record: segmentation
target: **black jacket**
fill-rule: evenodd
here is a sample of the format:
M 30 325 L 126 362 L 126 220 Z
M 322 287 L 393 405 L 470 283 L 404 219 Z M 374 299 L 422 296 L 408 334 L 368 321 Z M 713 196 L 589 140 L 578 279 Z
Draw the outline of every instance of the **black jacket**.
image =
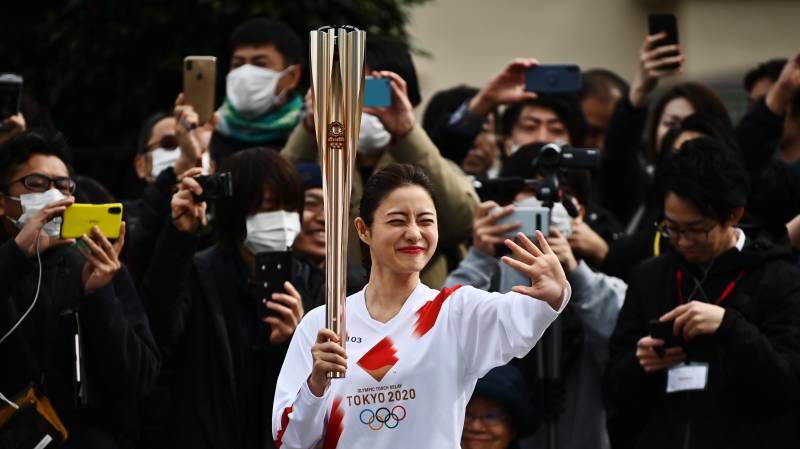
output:
M 96 448 L 132 447 L 139 435 L 136 417 L 136 400 L 150 390 L 155 383 L 159 372 L 160 358 L 144 311 L 130 277 L 124 266 L 110 285 L 90 295 L 84 294 L 82 280 L 83 258 L 74 248 L 51 248 L 42 255 L 42 273 L 41 290 L 35 306 L 18 328 L 0 346 L 0 390 L 7 396 L 15 395 L 32 383 L 38 384 L 49 399 L 70 434 L 67 447 Z M 35 257 L 29 259 L 5 232 L 0 231 L 0 334 L 6 334 L 30 306 L 35 296 L 39 271 Z M 86 388 L 85 400 L 79 399 L 75 392 L 75 332 L 78 327 L 80 323 L 81 349 L 83 356 L 83 381 Z
M 238 323 L 251 324 L 258 320 L 254 309 L 252 320 L 243 313 L 241 322 L 230 318 L 240 299 L 247 300 L 239 256 L 215 246 L 195 255 L 196 236 L 180 232 L 169 222 L 163 229 L 142 286 L 143 296 L 158 344 L 164 355 L 168 378 L 163 381 L 169 385 L 169 394 L 164 399 L 169 421 L 160 440 L 168 447 L 217 448 L 241 448 L 256 442 L 257 447 L 269 447 L 271 443 L 271 410 L 274 387 L 289 343 L 273 346 L 266 344 L 267 335 L 263 334 L 263 343 L 243 344 Z M 292 282 L 303 297 L 305 310 L 310 310 L 323 302 L 324 286 L 321 270 L 313 270 L 310 265 L 295 259 Z M 242 379 L 242 366 L 257 365 L 261 368 L 259 379 Z M 244 410 L 259 412 L 263 422 L 253 424 L 251 416 L 241 416 Z M 243 387 L 248 383 L 264 386 L 252 392 Z
M 648 260 L 635 269 L 630 279 L 626 299 L 611 339 L 610 360 L 605 377 L 609 432 L 614 448 L 799 448 L 796 411 L 800 392 L 800 270 L 790 263 L 790 252 L 787 247 L 775 245 L 767 237 L 748 238 L 742 252 L 732 249 L 716 259 L 703 286 L 708 298 L 716 302 L 728 284 L 745 267 L 747 271 L 721 306 L 726 309 L 721 325 L 714 335 L 698 337 L 683 346 L 689 360 L 709 363 L 707 389 L 701 392 L 665 393 L 667 372 L 645 373 L 634 354 L 638 340 L 649 334 L 647 323 L 678 306 L 677 268 L 700 277 L 699 271 L 673 252 Z M 683 292 L 690 292 L 695 285 L 688 274 L 684 279 Z
M 642 136 L 647 117 L 647 107 L 636 109 L 631 104 L 626 94 L 616 105 L 608 129 L 600 162 L 600 168 L 594 177 L 595 191 L 599 193 L 598 199 L 605 208 L 612 212 L 620 223 L 626 226 L 638 207 L 649 200 L 648 192 L 653 188 L 644 167 Z
M 775 115 L 767 106 L 764 98 L 758 100 L 737 125 L 736 134 L 742 153 L 743 161 L 751 176 L 751 192 L 747 209 L 769 226 L 782 226 L 800 213 L 800 162 L 787 163 L 777 158 L 776 153 L 783 131 L 783 117 Z

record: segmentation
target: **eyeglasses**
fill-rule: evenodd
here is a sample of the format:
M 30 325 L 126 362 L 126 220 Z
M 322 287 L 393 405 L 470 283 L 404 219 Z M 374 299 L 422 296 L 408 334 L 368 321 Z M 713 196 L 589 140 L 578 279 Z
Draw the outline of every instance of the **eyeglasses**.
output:
M 18 182 L 20 182 L 29 190 L 36 192 L 46 192 L 52 184 L 57 189 L 65 193 L 72 194 L 76 191 L 76 183 L 71 177 L 59 177 L 51 178 L 42 174 L 36 173 L 32 173 L 9 183 L 2 188 L 4 189 Z
M 490 426 L 495 426 L 503 424 L 508 421 L 508 415 L 502 411 L 498 409 L 491 409 L 480 415 L 474 413 L 467 410 L 465 416 L 465 422 L 476 420 L 481 420 L 485 425 Z
M 168 150 L 176 149 L 179 145 L 179 142 L 177 136 L 173 134 L 165 134 L 157 141 L 147 144 L 147 150 L 150 151 L 154 150 L 156 148 L 162 148 Z
M 675 241 L 682 237 L 695 242 L 702 242 L 706 241 L 711 230 L 712 230 L 717 226 L 716 222 L 707 228 L 691 228 L 683 229 L 677 226 L 671 225 L 665 221 L 663 221 L 658 226 L 658 231 L 664 236 L 668 237 L 670 240 Z

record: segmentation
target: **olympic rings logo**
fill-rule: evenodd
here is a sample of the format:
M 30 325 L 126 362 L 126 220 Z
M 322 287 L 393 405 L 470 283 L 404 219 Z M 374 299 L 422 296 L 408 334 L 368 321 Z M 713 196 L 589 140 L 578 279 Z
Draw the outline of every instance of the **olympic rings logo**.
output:
M 378 431 L 385 427 L 391 429 L 396 428 L 406 417 L 406 409 L 401 405 L 396 405 L 391 410 L 386 407 L 381 407 L 374 412 L 370 409 L 363 409 L 360 413 L 359 418 L 362 424 L 367 425 L 372 431 Z

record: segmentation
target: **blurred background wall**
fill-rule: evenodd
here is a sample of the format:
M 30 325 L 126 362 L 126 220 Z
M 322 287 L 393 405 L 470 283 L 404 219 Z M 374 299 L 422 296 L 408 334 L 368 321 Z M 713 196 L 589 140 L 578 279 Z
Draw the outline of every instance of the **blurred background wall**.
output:
M 611 0 L 435 0 L 413 8 L 408 28 L 412 44 L 429 53 L 429 57 L 416 57 L 416 62 L 425 99 L 439 90 L 463 83 L 478 87 L 501 69 L 508 61 L 518 56 L 536 57 L 541 63 L 577 63 L 584 69 L 599 67 L 608 68 L 630 81 L 637 67 L 639 49 L 647 30 L 647 13 L 652 12 L 671 12 L 677 15 L 680 41 L 687 58 L 685 78 L 709 82 L 722 96 L 737 119 L 745 103 L 741 79 L 748 69 L 769 58 L 785 57 L 800 51 L 800 0 L 687 0 L 681 1 Z

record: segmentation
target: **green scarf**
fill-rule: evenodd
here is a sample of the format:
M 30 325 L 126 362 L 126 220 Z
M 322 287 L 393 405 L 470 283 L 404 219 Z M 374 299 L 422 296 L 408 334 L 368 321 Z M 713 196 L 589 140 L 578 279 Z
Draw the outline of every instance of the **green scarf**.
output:
M 242 116 L 229 102 L 227 97 L 220 109 L 221 119 L 218 128 L 222 133 L 240 141 L 251 143 L 265 142 L 286 139 L 300 120 L 303 108 L 303 100 L 299 95 L 295 95 L 284 104 L 264 115 L 249 119 Z

